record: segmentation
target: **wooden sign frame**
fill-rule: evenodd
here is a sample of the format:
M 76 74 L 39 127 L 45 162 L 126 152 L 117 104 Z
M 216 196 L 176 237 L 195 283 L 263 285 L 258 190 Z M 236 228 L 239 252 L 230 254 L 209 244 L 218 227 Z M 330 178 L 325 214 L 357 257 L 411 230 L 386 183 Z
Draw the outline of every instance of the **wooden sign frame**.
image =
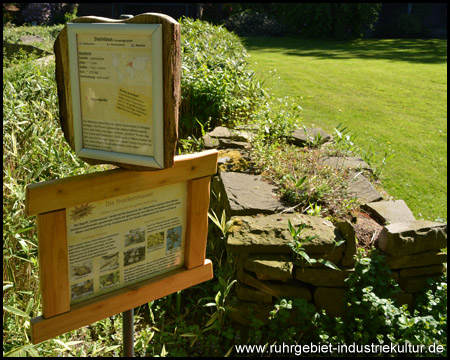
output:
M 174 167 L 156 172 L 146 172 L 117 169 L 28 185 L 26 189 L 26 212 L 28 216 L 37 215 L 38 241 L 41 291 L 42 295 L 42 315 L 31 320 L 32 343 L 36 344 L 48 339 L 130 309 L 213 278 L 212 263 L 206 258 L 206 247 L 211 175 L 216 174 L 218 153 L 215 149 L 200 153 L 175 157 Z M 187 212 L 184 267 L 115 291 L 72 305 L 69 285 L 68 248 L 66 222 L 66 209 L 73 206 L 106 199 L 141 191 L 178 183 L 187 181 Z
M 74 24 L 86 24 L 125 25 L 160 24 L 162 32 L 162 76 L 163 80 L 162 99 L 162 117 L 163 137 L 156 141 L 163 141 L 163 157 L 162 168 L 170 168 L 173 164 L 178 136 L 178 114 L 181 97 L 181 61 L 180 24 L 167 15 L 155 13 L 144 13 L 127 20 L 116 20 L 100 17 L 88 16 L 75 19 L 70 22 Z M 66 140 L 75 152 L 77 148 L 75 138 L 72 85 L 72 80 L 70 74 L 70 67 L 68 26 L 64 26 L 56 40 L 54 46 L 56 70 L 56 79 L 59 102 L 61 127 Z M 131 170 L 158 170 L 158 167 L 147 166 L 148 162 L 144 161 L 143 165 L 127 163 L 128 160 L 111 152 L 107 160 L 102 160 L 91 158 L 80 153 L 80 158 L 91 165 L 102 164 L 111 164 Z
M 75 152 L 79 157 L 158 168 L 164 168 L 164 151 L 162 53 L 162 24 L 67 23 L 71 86 Z M 116 60 L 116 73 L 122 78 L 133 77 L 134 86 L 130 89 L 119 82 L 111 83 L 110 78 L 112 74 L 106 68 L 112 55 Z M 140 143 L 147 144 L 138 153 L 129 146 L 135 146 L 138 135 Z M 119 58 L 125 54 L 118 52 L 123 47 L 127 50 L 130 58 L 129 62 Z M 90 110 L 88 119 L 83 116 L 82 105 Z M 139 119 L 139 123 L 127 124 L 129 118 Z M 109 83 L 104 82 L 96 83 L 97 79 L 106 78 Z M 108 131 L 118 137 L 101 135 Z M 93 41 L 83 43 L 82 36 Z M 151 69 L 144 71 L 146 64 L 151 64 Z M 115 116 L 117 123 L 110 123 Z M 134 67 L 139 75 L 134 75 Z M 89 126 L 82 126 L 86 122 Z

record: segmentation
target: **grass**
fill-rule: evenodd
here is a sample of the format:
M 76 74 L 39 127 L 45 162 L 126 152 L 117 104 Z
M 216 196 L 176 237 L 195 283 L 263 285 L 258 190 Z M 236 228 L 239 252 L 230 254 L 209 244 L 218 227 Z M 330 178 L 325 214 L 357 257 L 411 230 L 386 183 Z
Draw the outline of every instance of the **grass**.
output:
M 356 144 L 366 152 L 374 154 L 374 159 L 380 163 L 386 154 L 396 154 L 386 165 L 384 171 L 383 188 L 395 199 L 404 199 L 417 219 L 422 218 L 428 220 L 447 219 L 447 40 L 377 40 L 343 41 L 310 40 L 297 37 L 275 38 L 252 37 L 244 40 L 250 57 L 249 61 L 268 87 L 272 88 L 274 97 L 292 96 L 302 106 L 303 123 L 307 126 L 318 126 L 330 133 L 341 122 L 353 133 L 357 133 Z

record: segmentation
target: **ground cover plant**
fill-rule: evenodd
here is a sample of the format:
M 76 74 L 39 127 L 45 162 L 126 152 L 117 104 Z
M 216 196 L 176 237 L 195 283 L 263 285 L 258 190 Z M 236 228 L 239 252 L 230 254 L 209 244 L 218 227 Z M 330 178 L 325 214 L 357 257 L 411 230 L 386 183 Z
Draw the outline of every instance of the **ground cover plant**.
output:
M 380 282 L 384 282 L 382 288 L 394 286 L 379 268 L 379 262 L 362 255 L 358 261 L 360 265 L 351 285 L 354 289 L 352 302 L 361 301 L 368 310 L 350 322 L 329 317 L 323 313 L 318 313 L 305 302 L 285 298 L 274 305 L 269 326 L 264 326 L 256 321 L 246 333 L 235 327 L 228 316 L 234 294 L 233 259 L 227 255 L 224 244 L 230 224 L 224 215 L 211 212 L 207 255 L 214 263 L 214 279 L 181 292 L 152 302 L 135 309 L 135 353 L 139 356 L 213 356 L 238 355 L 233 345 L 287 343 L 292 344 L 353 341 L 416 341 L 446 343 L 446 282 L 438 282 L 433 289 L 427 292 L 414 310 L 402 308 L 382 297 L 390 295 L 376 292 Z M 36 226 L 35 220 L 24 216 L 25 186 L 30 183 L 104 170 L 105 166 L 89 166 L 77 158 L 65 141 L 58 122 L 58 108 L 53 63 L 38 63 L 33 55 L 22 54 L 15 57 L 4 57 L 3 70 L 3 258 L 3 356 L 120 356 L 122 352 L 122 316 L 119 314 L 34 346 L 29 342 L 30 319 L 40 314 L 39 279 Z M 283 148 L 286 135 L 299 123 L 302 112 L 299 104 L 283 97 L 271 99 L 258 82 L 248 63 L 241 62 L 247 76 L 237 72 L 229 78 L 237 83 L 223 92 L 232 112 L 223 111 L 218 123 L 243 122 L 229 115 L 248 113 L 249 122 L 258 127 L 255 151 L 272 162 L 270 151 Z M 44 48 L 51 49 L 51 42 L 61 27 L 38 27 L 3 29 L 8 38 L 19 39 L 22 34 L 45 34 Z M 223 79 L 224 74 L 218 71 L 219 80 L 213 79 L 215 72 L 208 68 L 208 61 L 202 60 L 195 63 L 205 75 L 205 84 Z M 179 147 L 181 151 L 192 151 L 202 146 L 198 140 L 185 133 Z M 295 189 L 311 183 L 292 172 L 287 172 L 284 182 Z M 196 136 L 209 127 L 209 117 L 199 113 L 194 120 L 198 125 Z M 316 202 L 309 210 L 321 214 L 320 205 L 312 196 L 302 200 L 302 210 L 307 211 L 310 202 Z M 182 26 L 200 27 L 223 34 L 220 29 L 181 19 Z M 365 334 L 364 328 L 376 319 L 379 331 Z M 294 311 L 297 318 L 296 326 L 286 325 L 288 318 L 294 318 Z M 317 154 L 314 149 L 299 156 L 315 158 Z M 243 87 L 243 103 L 233 98 L 240 96 L 239 87 Z M 191 37 L 189 45 L 200 48 Z M 211 48 L 203 44 L 205 52 L 211 52 Z M 202 95 L 204 86 L 193 96 Z M 322 178 L 324 190 L 328 180 Z M 250 89 L 258 89 L 253 97 Z M 294 202 L 298 193 L 291 193 Z M 198 54 L 200 59 L 209 57 Z M 199 37 L 203 43 L 209 40 Z M 325 190 L 319 194 L 323 199 Z M 244 84 L 238 83 L 242 77 Z M 232 37 L 234 43 L 238 38 Z
M 359 155 L 372 154 L 372 163 L 380 164 L 391 155 L 395 154 L 384 168 L 382 185 L 393 198 L 405 200 L 415 216 L 427 220 L 446 219 L 447 204 L 447 69 L 446 40 L 398 40 L 394 39 L 342 41 L 315 40 L 298 37 L 271 38 L 267 37 L 245 37 L 245 44 L 250 56 L 249 61 L 268 87 L 272 89 L 274 97 L 279 98 L 289 95 L 303 107 L 302 122 L 306 127 L 317 126 L 334 135 L 334 130 L 340 123 L 346 126 L 348 131 L 356 136 L 356 142 L 361 150 Z

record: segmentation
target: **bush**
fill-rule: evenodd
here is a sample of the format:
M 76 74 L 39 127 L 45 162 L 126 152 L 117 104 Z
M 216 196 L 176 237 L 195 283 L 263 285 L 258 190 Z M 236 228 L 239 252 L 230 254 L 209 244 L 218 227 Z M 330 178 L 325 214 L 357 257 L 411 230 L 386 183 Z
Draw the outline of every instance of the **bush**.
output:
M 249 69 L 246 51 L 238 36 L 231 33 L 222 26 L 216 26 L 201 21 L 184 18 L 180 20 L 181 26 L 181 59 L 182 63 L 181 86 L 181 103 L 179 125 L 180 138 L 184 138 L 201 135 L 201 131 L 219 125 L 230 125 L 238 121 L 246 121 L 252 111 L 266 94 L 256 79 L 253 71 Z
M 26 6 L 22 12 L 23 18 L 26 23 L 31 23 L 35 21 L 37 25 L 43 25 L 58 24 L 65 23 L 68 19 L 72 18 L 70 14 L 76 14 L 78 4 L 58 3 L 31 3 Z M 66 14 L 69 14 L 67 17 Z
M 283 36 L 285 33 L 285 28 L 274 18 L 263 12 L 252 11 L 250 9 L 243 12 L 233 15 L 225 21 L 225 26 L 230 30 L 241 36 Z
M 378 17 L 378 13 L 381 8 L 381 3 L 279 3 L 273 5 L 273 10 L 279 19 L 291 32 L 304 34 L 306 36 L 341 39 L 361 37 L 364 27 L 372 29 Z

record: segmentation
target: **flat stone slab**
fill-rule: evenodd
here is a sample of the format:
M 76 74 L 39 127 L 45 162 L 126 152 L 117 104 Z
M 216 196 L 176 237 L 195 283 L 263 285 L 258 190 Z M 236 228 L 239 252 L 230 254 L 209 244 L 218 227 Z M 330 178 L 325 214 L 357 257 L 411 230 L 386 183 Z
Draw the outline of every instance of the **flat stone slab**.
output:
M 24 44 L 28 44 L 38 42 L 42 42 L 43 40 L 44 39 L 40 36 L 36 35 L 23 35 L 25 36 L 21 36 L 20 39 Z
M 306 134 L 304 128 L 294 130 L 290 137 L 289 142 L 295 145 L 302 147 L 306 146 L 310 143 L 314 143 L 316 145 L 320 145 L 326 142 L 331 140 L 331 135 L 330 135 L 320 128 L 306 128 Z
M 435 265 L 445 263 L 447 262 L 447 254 L 443 252 L 437 251 L 430 251 L 430 252 L 415 254 L 407 255 L 398 257 L 390 256 L 386 256 L 386 263 L 391 270 L 396 269 L 408 268 L 421 267 Z
M 304 298 L 308 301 L 310 301 L 312 297 L 311 291 L 303 284 L 294 280 L 291 280 L 285 283 L 281 282 L 273 281 L 263 281 L 259 280 L 255 277 L 249 273 L 243 272 L 238 277 L 238 281 L 261 291 L 271 296 L 278 298 L 290 297 L 299 298 Z
M 242 215 L 240 216 L 259 214 L 269 214 L 285 210 L 286 208 L 275 195 L 276 187 L 262 180 L 262 176 L 242 173 L 221 171 L 220 176 L 224 192 L 228 201 L 224 203 L 230 216 Z
M 295 279 L 301 281 L 317 286 L 344 287 L 346 287 L 345 279 L 354 271 L 352 270 L 343 270 L 339 271 L 328 268 L 297 268 L 295 274 Z
M 272 214 L 272 215 L 233 217 L 233 225 L 230 229 L 229 235 L 227 239 L 227 247 L 231 252 L 240 253 L 248 253 L 265 254 L 269 253 L 278 254 L 282 253 L 287 254 L 292 254 L 292 250 L 289 245 L 293 240 L 288 225 L 289 219 L 294 227 L 298 227 L 299 223 L 306 223 L 307 226 L 301 234 L 303 237 L 314 236 L 318 236 L 304 245 L 305 251 L 309 254 L 325 254 L 335 250 L 335 242 L 341 239 L 340 234 L 331 222 L 322 218 L 301 214 Z
M 350 177 L 347 191 L 349 195 L 355 197 L 359 201 L 364 204 L 378 201 L 383 199 L 381 195 L 373 186 L 368 179 L 363 176 L 362 174 L 358 173 L 352 173 Z
M 392 256 L 397 257 L 414 254 L 423 253 L 431 251 L 437 251 L 447 246 L 447 224 L 429 221 L 418 220 L 408 222 L 392 224 L 384 227 L 378 239 L 378 247 L 386 253 Z
M 275 280 L 284 281 L 284 282 L 293 277 L 293 269 L 294 265 L 290 256 L 277 254 L 250 254 L 245 261 L 244 268 L 247 270 L 254 272 L 259 280 Z
M 342 168 L 353 170 L 353 169 L 370 170 L 369 165 L 360 157 L 324 157 L 319 161 L 322 165 L 331 167 L 339 169 Z
M 413 214 L 409 208 L 403 200 L 395 200 L 393 201 L 383 201 L 373 202 L 365 204 L 364 209 L 369 212 L 372 216 L 382 224 L 390 224 L 406 222 L 414 221 L 416 220 Z
M 250 146 L 248 142 L 251 138 L 251 133 L 248 132 L 231 129 L 224 127 L 216 127 L 214 130 L 206 134 L 203 138 L 205 148 L 222 148 L 220 149 L 229 148 L 235 148 L 244 149 Z
M 436 265 L 427 266 L 421 267 L 417 267 L 402 269 L 400 269 L 399 274 L 400 277 L 409 277 L 426 275 L 437 274 L 441 274 L 445 271 L 445 267 L 444 264 L 438 264 Z

